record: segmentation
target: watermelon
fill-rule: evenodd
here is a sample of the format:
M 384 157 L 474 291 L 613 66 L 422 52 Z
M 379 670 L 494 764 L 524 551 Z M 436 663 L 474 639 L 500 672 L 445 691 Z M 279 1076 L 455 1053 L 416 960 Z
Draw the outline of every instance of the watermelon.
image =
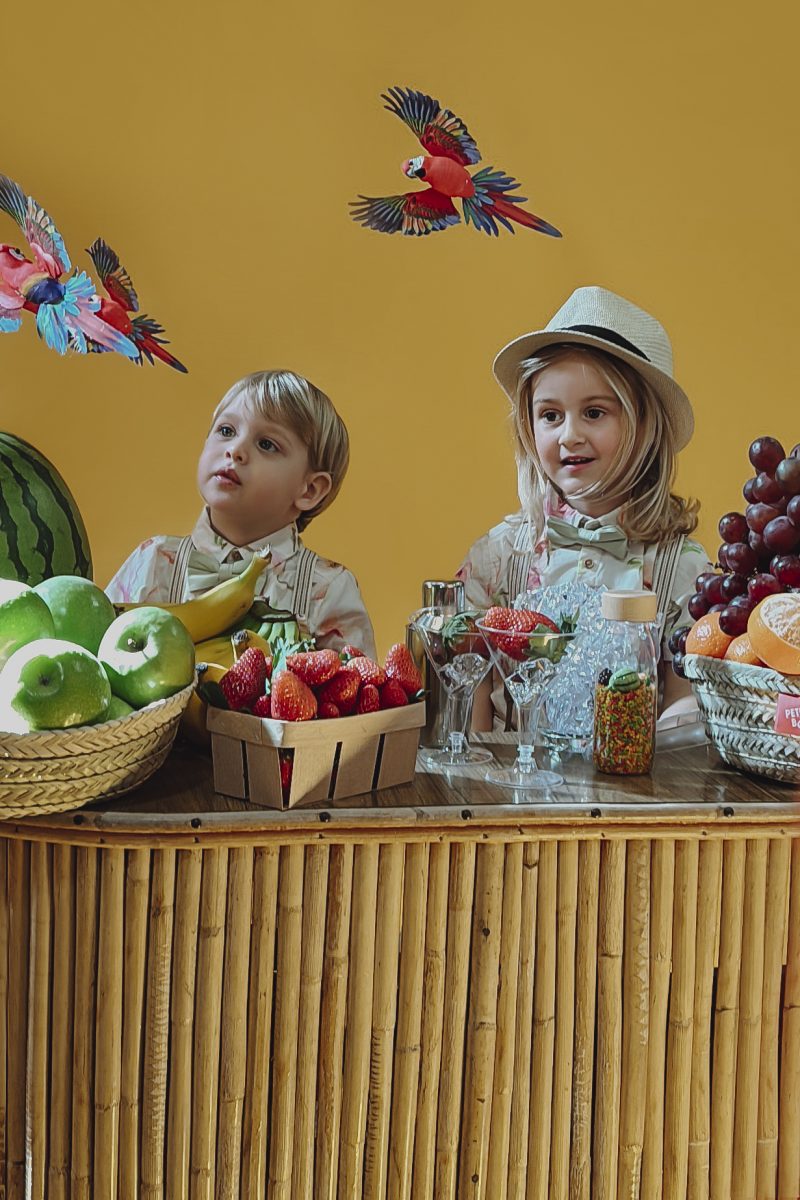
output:
M 0 578 L 14 579 L 32 586 L 54 575 L 74 574 L 92 579 L 92 564 L 88 536 L 76 503 L 60 474 L 47 458 L 26 441 L 9 433 L 0 432 Z

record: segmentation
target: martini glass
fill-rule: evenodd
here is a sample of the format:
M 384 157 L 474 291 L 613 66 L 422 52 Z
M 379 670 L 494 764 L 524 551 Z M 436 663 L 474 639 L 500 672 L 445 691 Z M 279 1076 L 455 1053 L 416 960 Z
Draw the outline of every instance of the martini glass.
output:
M 474 621 L 465 613 L 453 614 L 451 609 L 432 606 L 417 610 L 409 620 L 422 640 L 427 656 L 437 675 L 446 698 L 444 718 L 445 743 L 442 748 L 423 752 L 423 757 L 428 764 L 443 766 L 474 765 L 493 761 L 490 751 L 470 746 L 467 734 L 475 691 L 490 669 L 491 661 L 484 637 L 477 629 Z
M 476 624 L 483 634 L 494 662 L 514 703 L 518 736 L 517 756 L 512 767 L 492 769 L 486 773 L 487 781 L 505 787 L 522 790 L 554 788 L 564 783 L 563 777 L 556 772 L 539 768 L 535 758 L 535 740 L 541 706 L 547 686 L 556 674 L 557 665 L 574 635 L 539 629 L 533 632 L 511 631 L 493 627 L 480 619 Z

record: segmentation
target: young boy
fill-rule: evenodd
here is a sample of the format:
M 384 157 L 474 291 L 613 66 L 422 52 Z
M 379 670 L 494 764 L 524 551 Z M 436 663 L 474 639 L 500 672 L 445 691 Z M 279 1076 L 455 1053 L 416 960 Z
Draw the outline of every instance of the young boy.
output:
M 348 431 L 327 395 L 305 379 L 287 370 L 252 373 L 233 385 L 216 408 L 197 469 L 197 485 L 206 505 L 190 537 L 157 536 L 144 541 L 119 569 L 105 589 L 110 599 L 118 603 L 144 601 L 176 603 L 200 594 L 242 570 L 254 552 L 268 545 L 273 557 L 259 585 L 259 596 L 273 607 L 290 611 L 309 628 L 319 647 L 339 649 L 348 643 L 375 657 L 374 631 L 354 577 L 345 567 L 318 556 L 304 546 L 299 535 L 309 522 L 332 503 L 341 487 L 349 462 Z

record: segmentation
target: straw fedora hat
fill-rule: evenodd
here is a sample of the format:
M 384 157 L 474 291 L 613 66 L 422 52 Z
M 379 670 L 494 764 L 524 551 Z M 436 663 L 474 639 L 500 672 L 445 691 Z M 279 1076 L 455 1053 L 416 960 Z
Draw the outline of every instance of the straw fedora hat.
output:
M 689 399 L 673 378 L 673 360 L 671 343 L 663 326 L 652 316 L 625 299 L 603 288 L 588 286 L 579 288 L 569 297 L 543 330 L 527 333 L 507 344 L 496 357 L 493 364 L 494 376 L 514 403 L 520 364 L 545 346 L 571 343 L 598 348 L 630 364 L 647 380 L 662 403 L 674 434 L 677 449 L 683 448 L 690 440 L 695 424 Z

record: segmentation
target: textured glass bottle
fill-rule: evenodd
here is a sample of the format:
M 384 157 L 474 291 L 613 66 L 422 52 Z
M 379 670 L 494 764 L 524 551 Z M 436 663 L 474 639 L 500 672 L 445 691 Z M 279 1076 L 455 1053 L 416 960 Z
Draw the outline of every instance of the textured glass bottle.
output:
M 605 619 L 603 667 L 599 671 L 595 685 L 593 761 L 596 768 L 605 773 L 626 775 L 646 773 L 651 769 L 654 751 L 658 693 L 657 669 L 658 655 L 655 638 L 657 598 L 652 591 L 608 591 L 602 595 L 601 612 Z

